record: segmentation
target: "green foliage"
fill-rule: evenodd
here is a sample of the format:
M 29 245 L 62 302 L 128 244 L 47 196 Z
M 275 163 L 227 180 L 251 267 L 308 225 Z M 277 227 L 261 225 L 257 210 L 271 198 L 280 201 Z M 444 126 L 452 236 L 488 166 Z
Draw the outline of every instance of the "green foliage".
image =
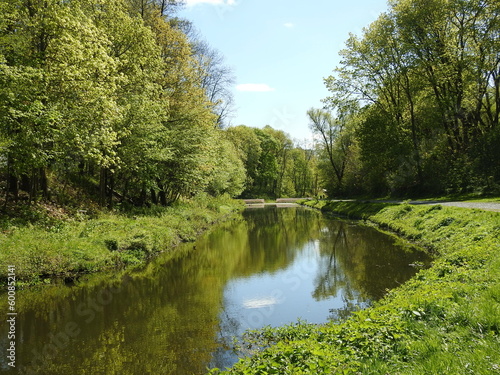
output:
M 8 264 L 16 264 L 16 277 L 23 283 L 35 283 L 43 279 L 54 277 L 73 277 L 87 273 L 134 264 L 140 264 L 160 252 L 171 251 L 172 247 L 180 242 L 193 241 L 199 233 L 215 222 L 223 219 L 233 212 L 241 209 L 241 204 L 233 200 L 227 195 L 216 198 L 203 194 L 194 199 L 179 203 L 174 207 L 153 207 L 149 209 L 144 208 L 126 213 L 102 213 L 98 218 L 78 220 L 74 219 L 47 221 L 42 214 L 31 223 L 5 226 L 0 236 L 0 265 L 5 271 Z M 6 271 L 1 272 L 0 280 L 6 281 Z
M 495 192 L 498 188 L 496 139 L 498 131 L 500 81 L 496 79 L 499 67 L 498 52 L 498 38 L 499 26 L 496 15 L 500 9 L 497 1 L 395 0 L 389 2 L 389 10 L 366 28 L 361 36 L 351 36 L 346 43 L 346 48 L 340 52 L 342 59 L 334 74 L 324 80 L 331 94 L 324 102 L 336 110 L 340 104 L 350 106 L 355 102 L 360 106 L 358 124 L 355 130 L 355 138 L 359 145 L 359 158 L 355 159 L 356 171 L 345 190 L 351 192 L 382 196 L 389 194 L 405 195 L 480 192 Z M 331 157 L 337 178 L 341 170 L 339 160 Z M 332 156 L 331 143 L 323 149 Z
M 227 139 L 227 135 L 219 131 L 218 134 L 217 146 L 214 150 L 212 157 L 215 161 L 215 167 L 209 177 L 210 179 L 206 190 L 212 195 L 217 196 L 226 193 L 232 196 L 238 196 L 243 192 L 246 177 L 245 168 L 243 162 L 240 158 L 234 145 L 231 141 Z
M 317 195 L 317 187 L 315 183 L 316 163 L 313 151 L 294 145 L 288 134 L 267 126 L 262 129 L 242 125 L 234 127 L 227 128 L 227 137 L 233 144 L 245 166 L 246 174 L 245 188 L 241 196 L 247 198 L 261 197 L 266 198 L 274 198 L 313 195 Z
M 47 175 L 54 174 L 65 186 L 69 183 L 102 205 L 112 206 L 116 201 L 143 205 L 151 203 L 170 204 L 183 196 L 190 197 L 208 189 L 213 194 L 239 194 L 242 189 L 242 165 L 228 141 L 218 142 L 223 136 L 214 130 L 219 120 L 212 110 L 216 105 L 208 95 L 204 82 L 218 72 L 208 71 L 209 67 L 198 65 L 190 38 L 168 17 L 167 12 L 177 2 L 136 2 L 132 0 L 60 1 L 29 2 L 0 0 L 0 126 L 1 154 L 0 175 L 6 183 L 6 197 L 17 201 L 27 193 L 30 202 L 41 198 L 63 200 Z
M 307 205 L 321 207 L 323 211 L 361 216 L 410 238 L 418 238 L 420 244 L 430 249 L 437 255 L 432 267 L 421 271 L 409 282 L 389 292 L 387 296 L 372 307 L 355 313 L 345 322 L 322 325 L 310 325 L 303 322 L 280 328 L 267 328 L 259 332 L 249 332 L 248 342 L 259 349 L 254 356 L 240 360 L 234 367 L 224 372 L 215 369 L 210 373 L 247 374 L 253 373 L 270 374 L 327 374 L 383 374 L 387 373 L 408 374 L 450 373 L 457 374 L 488 374 L 500 372 L 500 290 L 498 280 L 500 269 L 498 239 L 500 235 L 500 217 L 499 213 L 438 206 L 389 205 L 379 203 L 307 201 Z

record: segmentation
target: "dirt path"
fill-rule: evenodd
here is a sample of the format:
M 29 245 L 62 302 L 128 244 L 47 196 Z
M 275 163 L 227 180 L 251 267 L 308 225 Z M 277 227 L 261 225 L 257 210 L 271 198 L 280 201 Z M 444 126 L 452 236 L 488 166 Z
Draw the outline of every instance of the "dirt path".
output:
M 500 203 L 496 202 L 457 202 L 449 201 L 451 202 L 433 201 L 411 201 L 408 203 L 418 205 L 422 204 L 437 205 L 458 207 L 475 209 L 479 209 L 483 210 L 500 212 Z
M 437 205 L 457 207 L 486 210 L 487 211 L 491 211 L 500 212 L 500 202 L 471 202 L 449 201 L 422 201 L 418 200 L 412 201 L 410 199 L 409 204 L 416 205 Z M 390 203 L 399 204 L 404 203 L 404 201 L 398 200 L 379 200 L 370 202 L 375 202 Z

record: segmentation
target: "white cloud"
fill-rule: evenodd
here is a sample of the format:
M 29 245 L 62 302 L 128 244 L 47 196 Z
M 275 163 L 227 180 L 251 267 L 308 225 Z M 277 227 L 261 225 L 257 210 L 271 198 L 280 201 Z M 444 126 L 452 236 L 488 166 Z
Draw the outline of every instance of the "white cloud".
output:
M 222 5 L 236 5 L 236 0 L 186 0 L 185 2 L 188 7 L 194 6 L 200 4 Z
M 256 92 L 268 92 L 275 91 L 275 89 L 266 84 L 240 84 L 236 86 L 237 91 Z
M 288 28 L 292 28 L 296 25 L 292 24 L 294 23 L 288 22 L 283 25 L 284 26 Z

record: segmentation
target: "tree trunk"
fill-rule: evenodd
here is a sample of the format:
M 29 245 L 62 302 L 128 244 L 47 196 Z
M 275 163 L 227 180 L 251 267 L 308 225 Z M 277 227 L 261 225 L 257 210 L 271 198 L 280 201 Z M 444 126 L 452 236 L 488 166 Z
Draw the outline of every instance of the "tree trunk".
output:
M 150 189 L 151 199 L 152 203 L 156 205 L 157 203 L 158 205 L 158 201 L 156 193 L 154 189 L 152 188 Z
M 128 178 L 124 180 L 124 185 L 122 193 L 122 197 L 120 198 L 120 202 L 124 202 L 122 201 L 127 200 L 132 203 L 133 203 L 133 200 L 129 198 L 127 198 L 129 187 L 129 180 Z
M 39 172 L 39 183 L 40 189 L 42 193 L 42 197 L 46 199 L 50 199 L 48 188 L 48 180 L 45 168 L 41 167 L 38 172 Z
M 9 174 L 8 179 L 8 192 L 12 194 L 17 202 L 18 199 L 19 193 L 19 182 L 17 176 L 13 175 L 14 174 Z
M 17 176 L 14 175 L 12 171 L 12 162 L 11 157 L 8 157 L 7 166 L 7 178 L 6 183 L 7 183 L 5 195 L 4 208 L 6 210 L 7 206 L 9 194 L 12 194 L 16 202 L 18 199 L 19 189 Z
M 146 188 L 143 188 L 141 191 L 138 203 L 139 206 L 143 206 L 146 205 L 147 199 L 147 193 Z
M 99 186 L 100 186 L 99 200 L 99 204 L 103 207 L 106 203 L 106 195 L 107 175 L 107 169 L 101 166 L 100 171 L 100 182 Z
M 162 206 L 167 206 L 167 199 L 164 187 L 160 180 L 158 178 L 157 180 L 157 184 L 160 190 L 158 193 L 158 195 L 159 201 Z
M 114 173 L 110 172 L 109 175 L 109 180 L 108 199 L 108 207 L 111 208 L 113 207 L 113 202 L 114 184 L 115 180 L 114 177 Z

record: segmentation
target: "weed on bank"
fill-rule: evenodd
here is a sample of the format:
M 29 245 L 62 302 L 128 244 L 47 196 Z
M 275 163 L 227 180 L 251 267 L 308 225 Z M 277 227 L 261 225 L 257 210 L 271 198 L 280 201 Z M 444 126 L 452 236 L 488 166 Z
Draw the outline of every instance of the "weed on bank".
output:
M 84 216 L 67 218 L 63 220 L 38 220 L 33 223 L 16 224 L 4 222 L 4 227 L 0 234 L 0 281 L 6 282 L 8 265 L 15 265 L 18 285 L 30 285 L 42 282 L 51 282 L 58 278 L 63 281 L 70 280 L 83 274 L 133 265 L 140 265 L 160 252 L 171 251 L 177 243 L 193 241 L 202 231 L 236 211 L 242 209 L 242 204 L 227 197 L 215 198 L 205 195 L 190 200 L 181 202 L 169 207 L 152 207 L 148 209 L 143 208 L 125 212 L 102 212 L 91 218 Z

